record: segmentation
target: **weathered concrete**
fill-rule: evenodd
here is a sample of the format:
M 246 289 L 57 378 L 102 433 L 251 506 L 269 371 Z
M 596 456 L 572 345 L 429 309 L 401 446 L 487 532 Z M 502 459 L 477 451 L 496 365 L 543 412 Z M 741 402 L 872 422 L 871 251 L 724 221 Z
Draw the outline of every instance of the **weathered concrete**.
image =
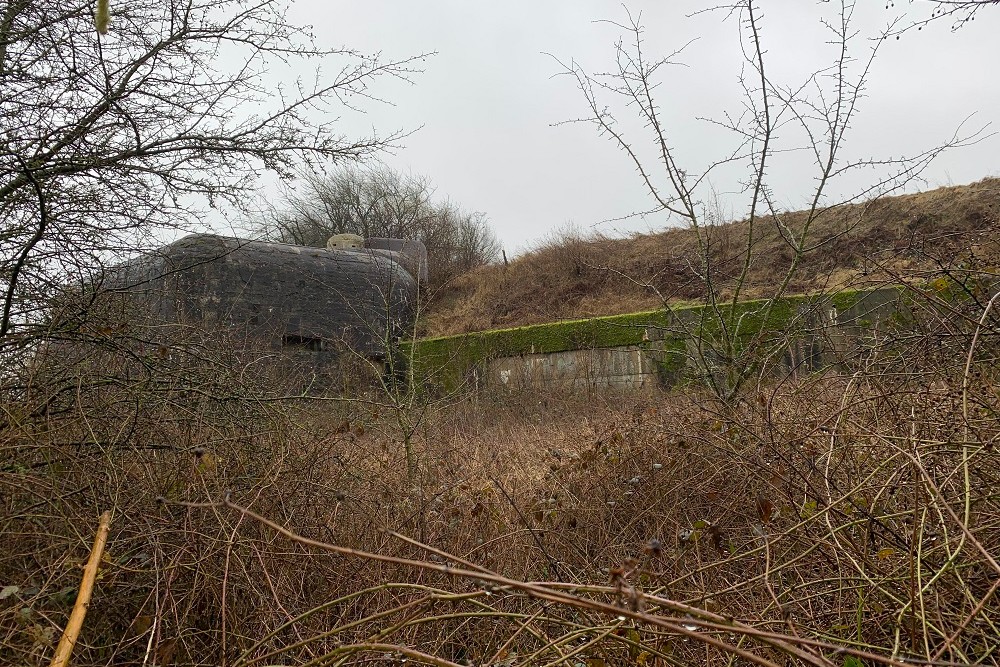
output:
M 671 326 L 647 327 L 642 334 L 644 345 L 570 350 L 539 354 L 533 353 L 488 359 L 480 383 L 514 390 L 535 387 L 559 387 L 571 389 L 647 389 L 672 385 L 683 379 L 714 374 L 720 382 L 725 382 L 726 364 L 716 342 L 707 334 L 700 338 L 691 335 L 702 313 L 684 312 Z M 767 344 L 775 373 L 783 375 L 809 373 L 829 366 L 849 371 L 874 345 L 881 332 L 907 318 L 907 309 L 900 299 L 901 291 L 895 287 L 864 292 L 847 307 L 838 309 L 833 298 L 821 298 L 803 303 L 788 319 L 787 330 L 775 332 Z M 679 363 L 670 355 L 683 356 Z
M 386 253 L 405 268 L 413 277 L 417 279 L 420 285 L 427 285 L 429 278 L 429 273 L 427 249 L 420 240 L 382 238 L 372 237 L 364 240 L 363 247 Z
M 488 383 L 496 383 L 511 389 L 551 385 L 567 386 L 573 389 L 598 388 L 642 389 L 658 386 L 660 382 L 658 367 L 649 351 L 634 345 L 616 348 L 575 350 L 545 354 L 528 354 L 516 357 L 508 357 L 491 360 L 487 365 Z
M 415 311 L 416 281 L 396 260 L 377 250 L 321 249 L 203 234 L 190 236 L 111 270 L 101 291 L 121 301 L 121 312 L 147 328 L 149 338 L 171 341 L 194 329 L 227 344 L 321 353 L 343 348 L 369 358 L 386 358 L 397 337 L 410 329 Z

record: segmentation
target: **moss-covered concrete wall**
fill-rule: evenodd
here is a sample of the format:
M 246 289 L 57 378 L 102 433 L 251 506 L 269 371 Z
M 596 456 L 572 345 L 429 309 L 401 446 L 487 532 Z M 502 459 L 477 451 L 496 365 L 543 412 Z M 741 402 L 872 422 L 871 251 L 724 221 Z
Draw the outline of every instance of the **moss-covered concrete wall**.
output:
M 783 345 L 784 365 L 814 367 L 820 364 L 837 363 L 854 352 L 874 325 L 899 317 L 901 289 L 887 288 L 868 291 L 844 291 L 831 295 L 803 295 L 717 306 L 692 305 L 621 315 L 568 321 L 418 340 L 403 347 L 410 360 L 418 383 L 452 391 L 465 385 L 508 384 L 515 378 L 529 378 L 531 382 L 567 380 L 578 385 L 583 377 L 590 385 L 648 386 L 649 375 L 655 374 L 660 385 L 671 385 L 698 373 L 712 372 L 713 360 L 744 350 L 746 346 Z M 565 353 L 589 350 L 611 351 L 599 357 Z M 637 350 L 643 359 L 633 364 Z M 615 369 L 601 375 L 599 368 Z

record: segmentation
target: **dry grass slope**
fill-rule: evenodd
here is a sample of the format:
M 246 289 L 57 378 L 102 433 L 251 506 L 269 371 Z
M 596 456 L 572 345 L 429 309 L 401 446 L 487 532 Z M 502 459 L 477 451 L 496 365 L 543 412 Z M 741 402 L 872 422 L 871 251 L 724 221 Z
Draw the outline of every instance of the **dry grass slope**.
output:
M 462 276 L 437 291 L 427 308 L 424 334 L 445 335 L 573 318 L 626 313 L 661 306 L 660 294 L 669 301 L 698 300 L 704 296 L 704 284 L 695 273 L 700 261 L 693 231 L 681 228 L 624 239 L 568 235 L 550 241 L 511 262 L 509 266 L 491 265 Z M 970 185 L 943 188 L 830 209 L 819 216 L 813 226 L 814 249 L 808 253 L 789 289 L 794 293 L 851 285 L 872 284 L 899 276 L 911 277 L 961 262 L 994 236 L 1000 216 L 1000 179 L 986 179 Z M 774 219 L 759 219 L 754 249 L 755 259 L 745 297 L 765 296 L 790 263 L 793 252 L 780 235 Z M 743 262 L 747 221 L 737 221 L 708 229 L 715 281 L 724 295 Z M 780 215 L 780 222 L 792 229 L 798 229 L 806 215 L 802 211 Z
M 816 254 L 797 290 L 858 277 L 859 268 L 834 259 L 850 255 L 886 274 L 929 272 L 930 289 L 912 291 L 913 320 L 906 329 L 874 338 L 858 351 L 854 372 L 762 373 L 728 401 L 692 384 L 683 391 L 616 395 L 545 390 L 480 392 L 438 399 L 418 390 L 412 403 L 349 376 L 342 390 L 298 396 L 311 376 L 267 363 L 269 353 L 200 344 L 175 355 L 131 355 L 128 341 L 102 335 L 80 359 L 53 346 L 0 384 L 0 665 L 48 666 L 75 600 L 99 515 L 111 512 L 111 529 L 73 664 L 208 667 L 407 665 L 518 667 L 865 666 L 1000 664 L 1000 300 L 979 289 L 954 296 L 943 271 L 968 271 L 975 284 L 996 283 L 998 261 L 988 245 L 997 181 L 852 208 L 863 222 Z M 556 275 L 541 260 L 587 251 L 535 297 L 536 317 L 553 317 L 558 279 L 608 276 L 589 264 L 602 247 L 657 267 L 634 247 L 665 248 L 691 238 L 672 232 L 629 242 L 587 240 L 539 251 L 519 261 L 507 274 L 528 296 L 532 279 Z M 738 234 L 739 223 L 712 231 L 719 243 Z M 636 308 L 605 296 L 586 307 Z M 761 265 L 753 276 L 761 290 L 775 269 Z M 590 295 L 614 294 L 613 285 L 597 281 Z M 683 297 L 683 275 L 667 285 Z M 849 218 L 830 219 L 823 229 L 835 230 Z M 765 252 L 781 250 L 764 236 Z

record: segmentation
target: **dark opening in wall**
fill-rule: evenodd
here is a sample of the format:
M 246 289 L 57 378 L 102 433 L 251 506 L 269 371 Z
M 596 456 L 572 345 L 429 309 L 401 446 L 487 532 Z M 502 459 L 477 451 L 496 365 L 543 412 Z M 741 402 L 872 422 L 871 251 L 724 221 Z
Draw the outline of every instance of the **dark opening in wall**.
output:
M 324 349 L 324 342 L 322 338 L 318 337 L 303 336 L 294 334 L 284 334 L 282 337 L 282 347 L 287 348 L 299 349 L 313 351 L 320 351 Z

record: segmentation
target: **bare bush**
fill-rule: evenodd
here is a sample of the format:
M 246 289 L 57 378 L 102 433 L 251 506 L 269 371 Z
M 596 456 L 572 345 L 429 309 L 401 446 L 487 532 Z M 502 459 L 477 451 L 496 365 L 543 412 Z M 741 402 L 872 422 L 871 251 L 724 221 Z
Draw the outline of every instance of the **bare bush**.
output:
M 177 350 L 141 346 L 142 330 L 80 330 L 90 348 L 52 342 L 8 367 L 0 396 L 0 663 L 47 664 L 74 600 L 99 514 L 111 510 L 111 531 L 74 665 L 432 664 L 437 665 L 830 665 L 997 664 L 1000 563 L 997 442 L 1000 437 L 996 245 L 932 257 L 939 269 L 914 281 L 889 261 L 880 264 L 903 289 L 907 315 L 892 326 L 872 328 L 849 375 L 831 368 L 815 373 L 745 375 L 738 393 L 692 386 L 670 394 L 568 396 L 547 389 L 508 395 L 473 394 L 433 415 L 408 413 L 414 393 L 357 392 L 351 400 L 279 391 L 301 379 L 241 346 L 192 334 Z M 561 259 L 571 268 L 593 251 L 589 239 L 575 239 Z M 792 223 L 792 260 L 802 245 L 812 211 Z M 700 239 L 730 243 L 703 226 Z M 746 259 L 737 252 L 736 279 Z
M 284 206 L 258 225 L 258 232 L 271 240 L 324 248 L 328 239 L 335 234 L 352 233 L 366 238 L 381 237 L 421 240 L 427 249 L 432 286 L 438 286 L 458 275 L 496 260 L 500 254 L 500 245 L 484 213 L 466 211 L 451 201 L 436 202 L 430 181 L 424 177 L 404 174 L 384 167 L 359 168 L 347 165 L 329 173 L 308 172 L 301 180 L 302 190 L 287 197 Z
M 11 590 L 0 607 L 4 662 L 31 663 L 45 658 L 55 638 L 46 620 L 66 614 L 79 571 L 66 565 L 85 556 L 100 505 L 115 506 L 109 552 L 74 663 L 295 664 L 374 660 L 436 664 L 731 664 L 845 664 L 994 664 L 997 603 L 996 446 L 998 437 L 996 301 L 957 300 L 942 291 L 909 295 L 914 321 L 873 341 L 858 373 L 847 377 L 833 371 L 764 381 L 740 404 L 724 403 L 702 390 L 640 396 L 575 397 L 552 391 L 469 396 L 411 432 L 417 469 L 407 472 L 395 415 L 376 401 L 345 403 L 231 401 L 191 384 L 136 400 L 135 387 L 103 388 L 101 406 L 71 400 L 61 408 L 8 400 L 4 445 L 5 517 L 0 575 Z M 248 390 L 234 376 L 227 380 L 232 397 Z
M 625 23 L 615 24 L 623 33 L 614 46 L 614 65 L 609 71 L 591 74 L 575 61 L 556 61 L 582 94 L 588 115 L 570 122 L 589 124 L 621 150 L 649 193 L 654 212 L 689 229 L 695 242 L 690 269 L 702 286 L 702 299 L 718 334 L 698 347 L 699 365 L 707 365 L 709 358 L 728 360 L 729 372 L 706 377 L 714 391 L 728 400 L 735 399 L 756 368 L 754 357 L 765 348 L 758 332 L 746 332 L 742 324 L 748 316 L 767 321 L 777 302 L 789 291 L 807 255 L 825 252 L 835 240 L 857 226 L 857 219 L 831 237 L 817 237 L 816 230 L 845 206 L 882 197 L 912 184 L 941 151 L 977 140 L 982 132 L 962 133 L 961 127 L 947 141 L 907 158 L 852 157 L 847 155 L 848 130 L 856 120 L 879 49 L 899 21 L 893 22 L 862 46 L 860 34 L 853 26 L 854 4 L 845 0 L 822 11 L 818 21 L 829 37 L 831 64 L 799 81 L 777 81 L 770 68 L 762 7 L 754 0 L 742 0 L 715 7 L 726 19 L 737 22 L 745 60 L 739 81 L 744 96 L 739 111 L 721 114 L 709 123 L 727 132 L 732 140 L 728 152 L 709 158 L 705 167 L 692 170 L 680 154 L 657 94 L 668 68 L 677 64 L 683 47 L 665 57 L 649 55 L 641 19 L 628 14 Z M 808 155 L 815 184 L 802 215 L 791 218 L 778 208 L 779 195 L 769 176 L 773 164 L 795 151 Z M 713 180 L 737 163 L 746 170 L 736 179 L 746 205 L 738 242 L 727 241 L 731 254 L 719 257 L 718 216 L 713 215 Z M 755 266 L 776 260 L 759 252 L 760 240 L 768 234 L 776 234 L 783 244 L 781 268 L 762 302 L 751 314 L 736 307 L 745 295 Z M 846 196 L 834 191 L 846 176 L 863 171 L 874 173 L 868 185 Z M 638 141 L 619 120 L 622 113 L 637 117 L 642 126 Z M 665 308 L 670 308 L 669 294 L 659 294 Z M 658 292 L 656 285 L 647 281 L 645 288 Z M 688 328 L 682 334 L 701 335 L 698 331 Z M 644 144 L 653 146 L 651 153 L 640 147 Z

